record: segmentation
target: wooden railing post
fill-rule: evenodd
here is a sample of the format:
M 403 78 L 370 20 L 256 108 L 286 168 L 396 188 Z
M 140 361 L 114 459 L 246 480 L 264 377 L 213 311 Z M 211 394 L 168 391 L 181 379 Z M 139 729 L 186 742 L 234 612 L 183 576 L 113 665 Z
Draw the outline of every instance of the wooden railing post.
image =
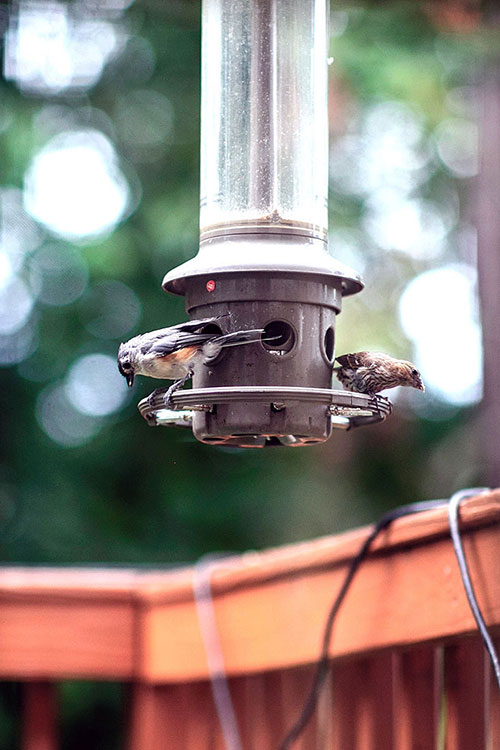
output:
M 488 712 L 487 699 L 488 673 L 487 657 L 483 644 L 477 639 L 463 639 L 461 642 L 445 649 L 444 675 L 446 698 L 446 750 L 466 750 L 487 748 L 487 723 Z
M 166 750 L 171 748 L 204 750 L 208 748 L 212 750 L 224 750 L 224 744 L 212 697 L 209 682 L 201 682 L 177 685 L 154 685 L 138 682 L 131 685 L 129 726 L 126 750 Z
M 413 750 L 417 748 L 437 748 L 440 721 L 441 701 L 442 696 L 441 651 L 433 646 L 421 646 L 402 653 L 395 654 L 394 747 L 398 750 Z
M 23 705 L 21 739 L 21 750 L 58 750 L 57 707 L 56 685 L 52 682 L 46 681 L 31 681 L 23 684 Z
M 130 689 L 129 702 L 128 733 L 126 750 L 152 750 L 159 745 L 159 734 L 158 730 L 160 705 L 158 690 L 155 686 L 135 682 Z

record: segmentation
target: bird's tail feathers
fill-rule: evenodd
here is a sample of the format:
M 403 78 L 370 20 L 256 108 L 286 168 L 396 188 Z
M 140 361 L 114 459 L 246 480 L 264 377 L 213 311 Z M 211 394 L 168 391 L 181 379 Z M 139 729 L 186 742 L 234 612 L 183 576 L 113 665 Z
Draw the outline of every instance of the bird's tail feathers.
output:
M 222 347 L 222 348 L 260 341 L 263 333 L 264 333 L 264 329 L 252 329 L 248 330 L 243 330 L 234 332 L 219 336 L 212 340 L 213 343 Z

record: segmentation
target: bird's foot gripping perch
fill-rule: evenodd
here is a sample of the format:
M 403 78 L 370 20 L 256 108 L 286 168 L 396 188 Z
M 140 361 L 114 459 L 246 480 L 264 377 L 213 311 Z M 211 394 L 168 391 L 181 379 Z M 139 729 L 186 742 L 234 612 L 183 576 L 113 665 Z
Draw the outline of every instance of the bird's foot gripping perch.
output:
M 191 369 L 184 377 L 178 380 L 171 385 L 168 389 L 165 395 L 165 408 L 175 410 L 175 406 L 173 402 L 173 396 L 174 392 L 180 388 L 189 380 L 193 377 L 193 372 Z
M 150 427 L 154 427 L 158 426 L 158 423 L 155 415 L 154 412 L 148 413 L 150 412 L 147 412 L 142 415 Z
M 172 384 L 169 388 L 160 388 L 156 389 L 145 398 L 139 402 L 138 407 L 141 414 L 147 422 L 149 426 L 158 426 L 158 422 L 156 414 L 159 410 L 169 410 L 176 411 L 177 408 L 173 401 L 173 394 L 192 377 L 192 371 L 185 376 Z
M 163 396 L 165 390 L 164 388 L 156 389 L 138 404 L 138 407 L 142 415 L 147 422 L 149 426 L 154 427 L 158 425 L 154 408 L 154 399 L 159 396 Z M 142 406 L 146 406 L 146 409 L 143 410 Z

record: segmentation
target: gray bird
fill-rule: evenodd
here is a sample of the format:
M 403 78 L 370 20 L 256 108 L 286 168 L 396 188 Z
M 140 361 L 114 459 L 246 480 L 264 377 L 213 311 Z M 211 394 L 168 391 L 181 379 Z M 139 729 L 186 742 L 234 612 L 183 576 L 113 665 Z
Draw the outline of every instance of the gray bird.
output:
M 411 362 L 397 359 L 385 354 L 377 352 L 363 352 L 340 355 L 336 360 L 341 367 L 333 368 L 336 376 L 346 389 L 351 391 L 373 395 L 380 391 L 398 386 L 410 386 L 425 392 L 425 387 L 419 372 Z
M 217 323 L 225 315 L 205 319 L 190 321 L 166 328 L 153 331 L 135 336 L 127 342 L 120 345 L 118 352 L 118 369 L 131 387 L 137 374 L 149 377 L 177 381 L 167 390 L 166 403 L 170 405 L 173 392 L 193 376 L 195 369 L 215 358 L 223 348 L 260 341 L 263 329 L 242 330 L 226 334 L 203 332 L 206 327 Z

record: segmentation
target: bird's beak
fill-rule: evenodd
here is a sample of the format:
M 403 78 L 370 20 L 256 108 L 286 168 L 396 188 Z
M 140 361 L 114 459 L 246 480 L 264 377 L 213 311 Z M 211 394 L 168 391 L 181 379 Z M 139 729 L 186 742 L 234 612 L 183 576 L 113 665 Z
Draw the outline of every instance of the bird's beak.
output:
M 132 372 L 128 373 L 127 372 L 126 377 L 127 383 L 129 387 L 132 387 L 134 380 L 134 373 Z
M 425 392 L 425 385 L 421 382 L 418 387 L 418 389 L 422 391 L 423 392 Z

